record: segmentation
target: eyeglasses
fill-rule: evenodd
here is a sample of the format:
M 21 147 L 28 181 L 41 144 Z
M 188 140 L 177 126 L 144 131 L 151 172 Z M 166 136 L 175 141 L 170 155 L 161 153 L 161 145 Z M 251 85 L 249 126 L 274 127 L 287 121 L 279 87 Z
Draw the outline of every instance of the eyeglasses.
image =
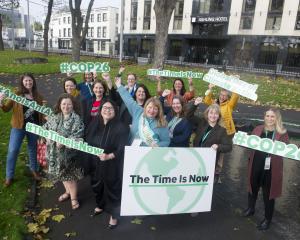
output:
M 102 109 L 105 111 L 114 111 L 114 108 L 112 107 L 108 107 L 104 106 Z

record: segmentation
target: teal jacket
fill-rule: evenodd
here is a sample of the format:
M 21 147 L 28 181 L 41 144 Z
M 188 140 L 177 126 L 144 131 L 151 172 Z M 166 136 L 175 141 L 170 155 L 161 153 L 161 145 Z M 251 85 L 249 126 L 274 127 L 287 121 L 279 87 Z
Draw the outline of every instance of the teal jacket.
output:
M 129 112 L 132 117 L 132 125 L 130 131 L 130 143 L 132 143 L 135 137 L 138 137 L 139 120 L 142 115 L 144 111 L 143 107 L 142 107 L 136 103 L 130 94 L 124 87 L 125 86 L 120 86 L 117 90 L 119 93 Z M 152 130 L 158 136 L 159 140 L 158 145 L 161 147 L 165 147 L 169 146 L 170 142 L 169 134 L 168 129 L 167 127 L 157 127 L 157 121 L 156 119 L 148 118 L 149 123 Z M 148 146 L 144 143 L 142 143 L 143 146 Z

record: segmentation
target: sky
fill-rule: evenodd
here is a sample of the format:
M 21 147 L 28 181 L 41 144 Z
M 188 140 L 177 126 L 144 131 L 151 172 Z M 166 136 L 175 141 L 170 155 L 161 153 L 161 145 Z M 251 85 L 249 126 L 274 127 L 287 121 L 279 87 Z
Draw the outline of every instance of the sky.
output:
M 38 21 L 42 22 L 42 21 L 45 16 L 47 12 L 47 10 L 48 0 L 29 0 L 29 4 L 30 14 L 34 17 L 36 21 Z M 121 1 L 122 0 L 94 0 L 93 8 L 94 7 L 102 7 L 107 6 L 120 7 Z M 20 0 L 20 7 L 22 8 L 22 12 L 27 14 L 27 0 Z M 82 0 L 82 8 L 87 8 L 89 1 L 90 0 Z M 56 2 L 60 2 L 64 3 L 64 1 L 67 5 L 69 4 L 69 0 L 54 0 L 54 4 Z

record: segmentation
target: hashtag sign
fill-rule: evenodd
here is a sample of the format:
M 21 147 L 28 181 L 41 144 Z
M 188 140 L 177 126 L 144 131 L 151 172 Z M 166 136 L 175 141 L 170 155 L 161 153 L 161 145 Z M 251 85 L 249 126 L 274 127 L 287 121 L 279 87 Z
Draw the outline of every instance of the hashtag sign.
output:
M 247 133 L 239 131 L 234 135 L 233 142 L 233 144 L 244 146 L 248 146 L 246 144 L 248 136 Z
M 69 64 L 67 63 L 61 63 L 60 65 L 60 69 L 61 73 L 65 73 L 69 72 Z

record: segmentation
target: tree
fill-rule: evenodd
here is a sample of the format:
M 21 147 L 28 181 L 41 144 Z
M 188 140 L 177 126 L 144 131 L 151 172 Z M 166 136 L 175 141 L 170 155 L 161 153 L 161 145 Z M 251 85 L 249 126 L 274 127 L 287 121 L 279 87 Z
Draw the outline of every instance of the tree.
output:
M 85 19 L 84 26 L 83 25 L 83 17 L 81 13 L 80 7 L 82 0 L 74 0 L 75 4 L 74 8 L 73 5 L 73 0 L 69 0 L 69 5 L 71 14 L 72 22 L 72 57 L 73 61 L 79 61 L 80 59 L 80 51 L 82 44 L 85 40 L 88 28 L 88 24 L 90 16 L 91 9 L 93 5 L 94 1 L 95 0 L 90 0 L 87 11 Z
M 48 56 L 48 42 L 49 30 L 49 26 L 51 18 L 53 5 L 53 0 L 49 0 L 48 5 L 48 9 L 46 18 L 44 24 L 44 30 L 43 34 L 44 42 L 44 55 L 47 56 Z
M 174 10 L 176 5 L 176 1 L 174 0 L 155 0 L 154 9 L 155 14 L 156 18 L 156 27 L 154 53 L 154 63 L 153 61 L 154 68 L 163 68 L 165 59 L 166 57 L 166 48 L 168 36 L 168 32 L 169 24 L 172 14 L 173 10 Z
M 39 31 L 43 30 L 43 27 L 42 23 L 35 21 L 34 24 L 34 30 Z
M 19 6 L 19 0 L 0 0 L 0 9 L 4 9 L 8 10 L 9 9 L 18 8 Z M 0 14 L 0 51 L 4 51 L 4 45 L 2 35 L 2 14 Z

